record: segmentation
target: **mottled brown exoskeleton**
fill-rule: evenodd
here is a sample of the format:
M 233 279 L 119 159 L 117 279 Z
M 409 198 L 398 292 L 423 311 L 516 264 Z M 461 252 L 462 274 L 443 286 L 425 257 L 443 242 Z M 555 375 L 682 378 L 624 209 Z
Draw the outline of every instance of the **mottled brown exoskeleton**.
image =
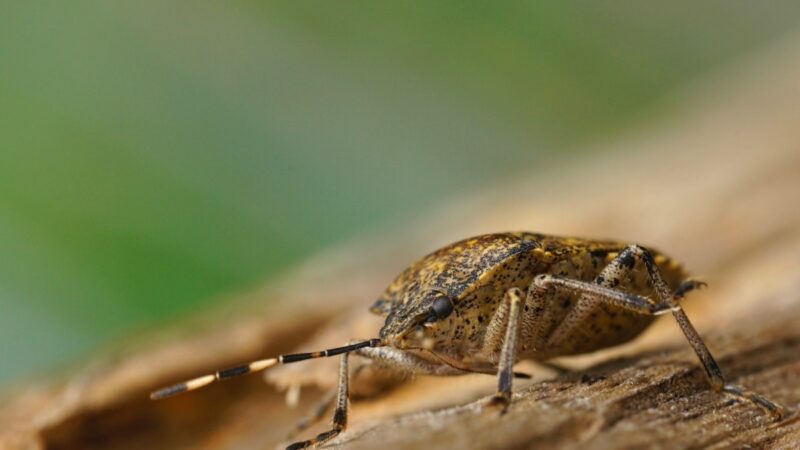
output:
M 617 242 L 558 237 L 524 232 L 484 235 L 454 243 L 426 256 L 403 271 L 372 306 L 371 311 L 386 317 L 378 337 L 323 351 L 277 356 L 200 377 L 154 392 L 151 398 L 161 398 L 207 385 L 216 381 L 282 364 L 341 354 L 337 393 L 329 399 L 335 403 L 332 428 L 312 439 L 291 445 L 290 450 L 325 443 L 346 428 L 349 384 L 348 357 L 352 352 L 382 367 L 415 374 L 452 375 L 471 373 L 496 374 L 499 388 L 487 405 L 504 413 L 511 400 L 514 362 L 525 359 L 544 362 L 552 358 L 589 352 L 623 343 L 636 337 L 660 314 L 671 313 L 698 356 L 713 390 L 752 402 L 778 419 L 786 413 L 784 408 L 753 392 L 726 383 L 719 367 L 678 303 L 679 299 L 703 283 L 688 279 L 680 265 L 663 254 L 640 246 Z

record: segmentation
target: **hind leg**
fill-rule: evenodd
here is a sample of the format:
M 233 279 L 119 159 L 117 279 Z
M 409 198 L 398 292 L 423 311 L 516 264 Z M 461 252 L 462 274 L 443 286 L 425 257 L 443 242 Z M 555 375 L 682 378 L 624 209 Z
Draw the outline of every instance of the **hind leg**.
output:
M 639 246 L 628 247 L 634 255 L 643 261 L 655 288 L 657 294 L 662 301 L 670 305 L 674 317 L 702 364 L 712 389 L 718 392 L 723 392 L 732 396 L 750 401 L 770 413 L 776 420 L 780 420 L 787 412 L 785 408 L 756 393 L 735 385 L 727 384 L 721 370 L 709 350 L 683 310 L 679 306 L 676 298 L 670 291 L 657 268 L 649 251 Z
M 632 245 L 623 250 L 601 273 L 593 283 L 547 275 L 540 275 L 534 280 L 534 284 L 544 291 L 552 289 L 580 294 L 581 298 L 574 309 L 548 339 L 548 345 L 557 347 L 569 339 L 575 329 L 591 323 L 590 313 L 602 303 L 612 304 L 640 314 L 653 315 L 671 312 L 701 362 L 710 385 L 714 391 L 728 394 L 735 397 L 749 401 L 765 410 L 778 420 L 786 413 L 786 409 L 758 394 L 735 385 L 727 384 L 718 364 L 679 304 L 677 300 L 687 292 L 703 284 L 691 280 L 680 285 L 675 292 L 671 292 L 669 287 L 663 279 L 649 251 L 636 245 Z M 620 281 L 634 266 L 637 261 L 643 262 L 659 300 L 655 302 L 648 298 L 630 294 L 612 287 L 618 285 Z

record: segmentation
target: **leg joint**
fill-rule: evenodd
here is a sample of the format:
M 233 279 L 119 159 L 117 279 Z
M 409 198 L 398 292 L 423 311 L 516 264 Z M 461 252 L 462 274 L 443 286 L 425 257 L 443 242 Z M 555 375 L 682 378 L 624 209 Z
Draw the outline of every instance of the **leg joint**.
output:
M 334 414 L 332 423 L 334 427 L 339 427 L 344 428 L 347 423 L 347 415 L 346 411 L 342 408 L 336 408 Z
M 620 254 L 620 263 L 626 263 L 628 258 L 635 257 L 643 261 L 648 271 L 652 271 L 655 267 L 654 259 L 651 252 L 648 249 L 637 244 L 632 244 L 624 249 Z M 629 267 L 633 267 L 632 260 Z
M 553 285 L 554 277 L 549 274 L 540 274 L 535 276 L 531 285 L 531 287 L 537 290 L 542 291 L 547 291 Z
M 637 256 L 645 258 L 648 255 L 650 255 L 650 251 L 643 247 L 637 244 L 631 244 L 624 249 L 623 252 L 630 252 Z
M 512 302 L 515 301 L 522 301 L 524 297 L 524 294 L 521 289 L 520 289 L 516 287 L 512 287 L 506 291 L 506 296 L 508 300 Z

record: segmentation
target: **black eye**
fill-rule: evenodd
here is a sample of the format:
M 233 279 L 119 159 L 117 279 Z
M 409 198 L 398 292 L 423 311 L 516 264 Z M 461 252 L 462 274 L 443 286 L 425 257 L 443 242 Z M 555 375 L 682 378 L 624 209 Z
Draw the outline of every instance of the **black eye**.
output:
M 451 314 L 453 310 L 453 306 L 451 300 L 447 297 L 443 296 L 435 299 L 432 305 L 432 310 L 435 315 L 437 319 L 441 320 L 447 317 Z

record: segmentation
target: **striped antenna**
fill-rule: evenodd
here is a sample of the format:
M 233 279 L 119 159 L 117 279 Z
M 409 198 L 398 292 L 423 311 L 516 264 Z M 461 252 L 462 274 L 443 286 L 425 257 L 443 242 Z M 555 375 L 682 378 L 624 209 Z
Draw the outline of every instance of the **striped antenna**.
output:
M 384 345 L 380 339 L 371 339 L 369 340 L 316 352 L 281 355 L 275 358 L 258 360 L 242 365 L 218 371 L 212 374 L 202 376 L 154 391 L 150 395 L 150 399 L 157 400 L 204 387 L 215 382 L 267 369 L 275 365 L 291 363 L 316 358 L 334 356 L 368 347 L 378 347 Z

